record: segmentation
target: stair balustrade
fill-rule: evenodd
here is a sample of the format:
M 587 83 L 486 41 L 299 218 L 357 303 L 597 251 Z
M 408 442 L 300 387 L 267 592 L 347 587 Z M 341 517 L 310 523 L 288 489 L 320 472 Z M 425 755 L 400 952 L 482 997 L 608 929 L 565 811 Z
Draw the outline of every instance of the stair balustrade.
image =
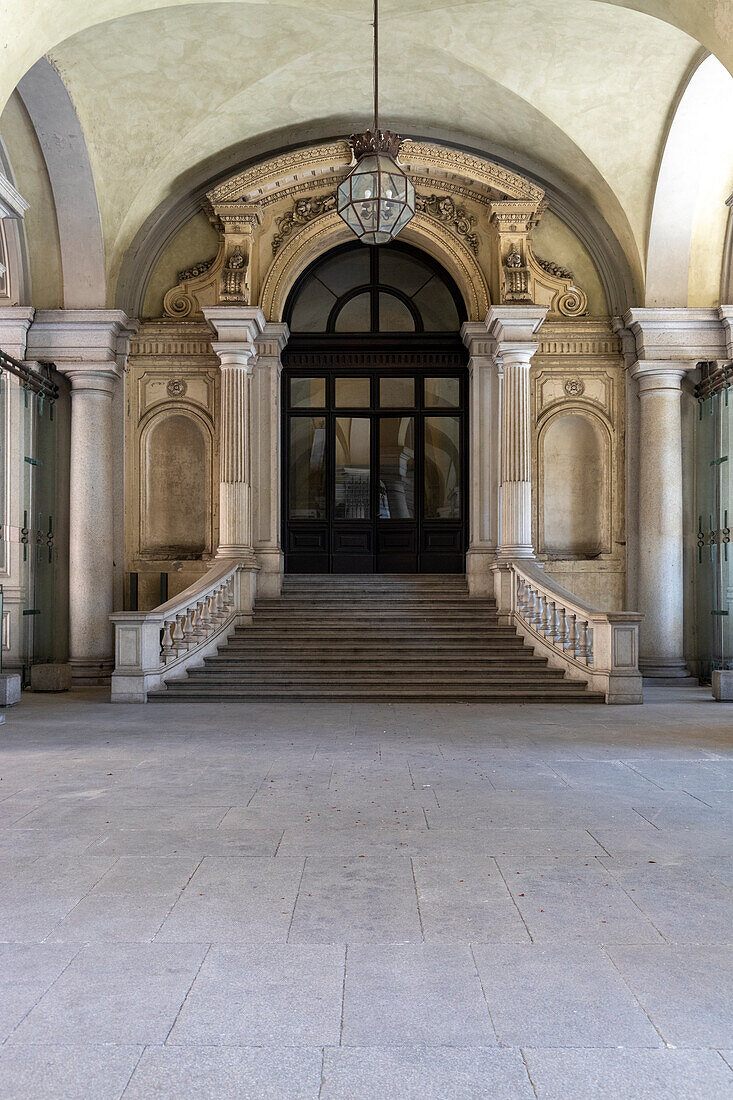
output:
M 149 612 L 118 612 L 110 617 L 115 629 L 115 669 L 111 679 L 111 698 L 113 702 L 147 702 L 148 694 L 173 678 L 182 678 L 191 667 L 199 664 L 229 638 L 237 625 L 243 625 L 250 620 L 252 607 L 252 573 L 239 562 L 231 560 L 215 564 L 205 575 L 177 596 Z
M 605 612 L 580 600 L 549 577 L 535 563 L 522 559 L 508 564 L 510 579 L 508 608 L 512 622 L 535 649 L 548 659 L 550 666 L 563 669 L 568 678 L 586 681 L 590 690 L 603 692 L 607 703 L 642 703 L 642 680 L 638 667 L 638 626 L 644 615 L 636 612 Z

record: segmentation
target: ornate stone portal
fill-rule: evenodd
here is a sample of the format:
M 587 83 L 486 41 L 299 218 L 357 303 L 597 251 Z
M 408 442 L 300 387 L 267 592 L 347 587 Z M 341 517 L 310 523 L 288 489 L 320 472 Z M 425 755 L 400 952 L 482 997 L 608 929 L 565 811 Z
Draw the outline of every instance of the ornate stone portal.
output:
M 619 608 L 623 604 L 624 538 L 622 361 L 608 318 L 588 318 L 588 298 L 567 267 L 535 255 L 532 238 L 547 205 L 542 188 L 499 165 L 442 145 L 405 141 L 399 159 L 417 189 L 417 213 L 399 238 L 430 254 L 450 273 L 462 293 L 469 321 L 464 336 L 471 355 L 471 541 L 467 567 L 473 592 L 491 588 L 490 570 L 497 557 L 538 553 L 581 595 Z M 279 427 L 280 353 L 289 335 L 281 320 L 287 297 L 299 275 L 321 254 L 353 238 L 335 210 L 336 189 L 354 162 L 348 141 L 335 141 L 279 155 L 235 175 L 208 192 L 204 209 L 220 236 L 217 255 L 192 259 L 164 297 L 164 317 L 143 324 L 131 348 L 127 432 L 127 570 L 138 577 L 140 607 L 156 605 L 160 573 L 168 573 L 171 596 L 207 569 L 212 558 L 242 546 L 259 577 L 260 591 L 278 592 L 282 560 L 279 547 L 280 483 Z M 188 537 L 173 513 L 180 512 L 179 492 L 166 509 L 152 462 L 169 467 L 168 482 L 185 484 L 197 530 Z M 235 356 L 242 365 L 242 387 L 236 413 L 222 381 Z M 511 338 L 514 315 L 533 316 L 538 334 L 519 348 Z M 222 322 L 228 317 L 248 320 L 247 339 L 237 351 L 236 336 L 222 337 Z M 591 463 L 571 487 L 546 475 L 549 463 L 557 469 Z M 220 510 L 233 494 L 246 502 L 242 531 L 232 540 L 237 518 Z M 582 515 L 586 473 L 590 478 L 594 531 Z M 199 473 L 197 486 L 184 474 L 194 454 Z M 514 470 L 504 450 L 521 450 Z

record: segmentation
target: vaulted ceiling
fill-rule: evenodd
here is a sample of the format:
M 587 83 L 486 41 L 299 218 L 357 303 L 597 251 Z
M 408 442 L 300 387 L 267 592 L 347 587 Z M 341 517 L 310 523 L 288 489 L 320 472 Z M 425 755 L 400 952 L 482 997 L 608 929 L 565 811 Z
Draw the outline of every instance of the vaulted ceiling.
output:
M 286 0 L 185 4 L 168 0 L 4 0 L 0 108 L 22 74 L 46 52 L 68 88 L 86 138 L 103 224 L 108 271 L 113 277 L 141 224 L 171 192 L 212 179 L 222 168 L 279 145 L 343 133 L 369 123 L 371 103 L 370 0 Z M 566 186 L 601 214 L 621 244 L 636 279 L 642 281 L 657 172 L 673 106 L 703 46 L 733 68 L 733 4 L 728 0 L 615 0 L 382 0 L 382 121 L 405 134 L 442 138 L 506 157 Z

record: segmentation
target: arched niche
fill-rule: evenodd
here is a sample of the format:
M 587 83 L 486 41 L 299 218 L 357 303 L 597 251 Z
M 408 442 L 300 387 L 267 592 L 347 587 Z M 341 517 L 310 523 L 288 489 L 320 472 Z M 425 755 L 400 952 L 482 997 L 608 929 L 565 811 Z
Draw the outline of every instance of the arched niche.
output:
M 545 423 L 538 438 L 540 480 L 539 539 L 539 552 L 555 559 L 593 559 L 610 552 L 611 510 L 610 492 L 611 478 L 611 439 L 607 426 L 596 416 L 580 407 L 559 412 Z
M 210 553 L 212 548 L 211 464 L 212 444 L 210 429 L 199 416 L 184 409 L 176 408 L 157 413 L 144 428 L 140 438 L 141 508 L 140 557 L 167 560 L 197 560 Z

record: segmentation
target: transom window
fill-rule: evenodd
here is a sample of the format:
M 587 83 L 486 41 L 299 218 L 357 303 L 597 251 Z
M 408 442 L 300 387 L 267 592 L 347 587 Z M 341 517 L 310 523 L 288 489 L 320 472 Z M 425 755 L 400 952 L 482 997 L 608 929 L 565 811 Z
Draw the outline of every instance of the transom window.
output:
M 285 318 L 293 334 L 457 333 L 466 315 L 457 290 L 445 273 L 426 256 L 400 243 L 373 248 L 355 242 L 329 253 L 306 271 L 292 293 Z

